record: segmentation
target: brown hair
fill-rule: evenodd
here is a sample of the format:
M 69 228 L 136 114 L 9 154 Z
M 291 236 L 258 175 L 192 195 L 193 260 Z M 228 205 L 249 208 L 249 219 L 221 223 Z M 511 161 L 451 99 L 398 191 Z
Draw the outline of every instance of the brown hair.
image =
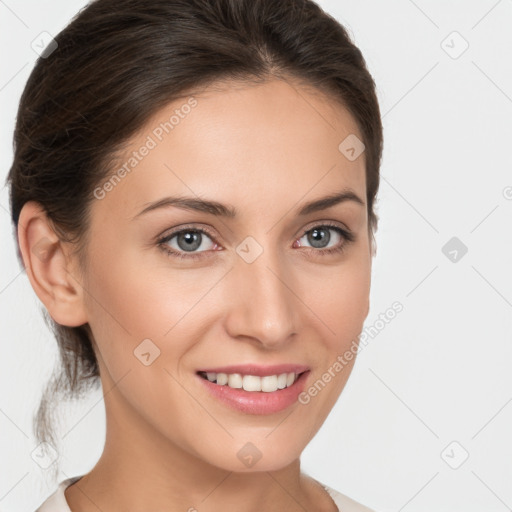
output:
M 362 135 L 365 149 L 368 219 L 373 248 L 377 220 L 374 204 L 379 185 L 379 172 L 383 142 L 381 119 L 374 83 L 361 52 L 352 42 L 345 28 L 310 0 L 96 0 L 83 9 L 55 39 L 57 47 L 38 58 L 21 97 L 14 135 L 14 160 L 8 176 L 13 224 L 16 228 L 22 206 L 30 200 L 40 203 L 61 238 L 73 243 L 82 265 L 94 188 L 106 178 L 119 148 L 161 107 L 197 88 L 225 79 L 248 81 L 288 76 L 327 93 L 329 97 L 345 106 L 355 119 Z M 56 369 L 45 388 L 34 421 L 36 439 L 56 444 L 50 422 L 57 394 L 64 398 L 78 398 L 93 386 L 99 385 L 99 372 L 88 324 L 73 328 L 56 324 L 44 310 L 45 317 L 58 342 L 62 369 Z

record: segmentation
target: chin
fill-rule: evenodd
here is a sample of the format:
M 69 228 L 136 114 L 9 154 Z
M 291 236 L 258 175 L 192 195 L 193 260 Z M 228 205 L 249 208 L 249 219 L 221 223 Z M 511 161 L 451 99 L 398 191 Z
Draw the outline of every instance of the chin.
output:
M 300 457 L 303 447 L 289 447 L 285 452 L 282 445 L 278 447 L 278 443 L 273 443 L 267 440 L 265 443 L 261 443 L 248 441 L 240 441 L 234 442 L 229 446 L 217 444 L 216 447 L 221 451 L 202 456 L 203 460 L 214 466 L 228 471 L 240 473 L 246 473 L 268 471 L 278 471 L 290 465 Z

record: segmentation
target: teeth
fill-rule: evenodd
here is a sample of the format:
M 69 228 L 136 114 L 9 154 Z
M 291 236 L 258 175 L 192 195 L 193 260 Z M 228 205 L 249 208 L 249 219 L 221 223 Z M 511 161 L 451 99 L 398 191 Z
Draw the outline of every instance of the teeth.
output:
M 243 389 L 246 391 L 261 391 L 262 389 L 262 378 L 255 376 L 247 375 L 243 377 Z
M 237 373 L 228 375 L 228 381 L 227 385 L 232 388 L 242 388 L 243 384 L 243 382 L 241 374 L 235 374 Z
M 277 378 L 277 386 L 279 389 L 283 389 L 287 386 L 288 374 L 284 373 L 285 374 L 280 374 Z
M 255 392 L 253 391 L 273 392 L 290 386 L 296 381 L 298 374 L 292 373 L 283 373 L 278 375 L 266 376 L 262 377 L 250 375 L 242 375 L 238 373 L 231 374 L 210 372 L 205 373 L 201 372 L 201 376 L 206 377 L 206 379 L 219 385 L 227 385 L 232 388 L 239 389 L 243 388 L 246 391 Z
M 224 373 L 218 373 L 216 376 L 216 383 L 220 385 L 224 385 L 228 384 L 228 375 Z M 215 383 L 215 378 L 214 381 Z

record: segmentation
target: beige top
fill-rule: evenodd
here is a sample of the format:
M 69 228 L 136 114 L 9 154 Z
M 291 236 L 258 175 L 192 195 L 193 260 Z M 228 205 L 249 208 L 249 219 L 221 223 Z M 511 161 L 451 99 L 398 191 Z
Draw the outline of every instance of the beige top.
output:
M 34 512 L 72 512 L 66 500 L 64 492 L 67 487 L 81 478 L 82 475 L 69 478 L 61 482 L 58 486 L 57 490 L 45 500 L 39 508 Z M 338 507 L 339 512 L 374 512 L 374 511 L 366 507 L 333 489 L 321 483 L 332 498 L 335 503 Z

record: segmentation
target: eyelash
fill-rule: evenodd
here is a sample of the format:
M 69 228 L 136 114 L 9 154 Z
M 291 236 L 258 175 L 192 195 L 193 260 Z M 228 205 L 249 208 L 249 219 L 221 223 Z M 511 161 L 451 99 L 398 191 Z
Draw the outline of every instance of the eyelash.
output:
M 215 242 L 213 235 L 207 230 L 203 228 L 196 228 L 192 227 L 186 227 L 159 238 L 157 241 L 158 246 L 170 257 L 176 257 L 182 259 L 195 259 L 205 257 L 205 253 L 210 251 L 202 251 L 195 253 L 178 252 L 169 248 L 166 244 L 168 242 L 177 235 L 186 232 L 195 232 L 208 235 Z M 319 255 L 324 256 L 336 253 L 341 253 L 345 250 L 346 246 L 355 240 L 355 237 L 353 233 L 347 230 L 341 228 L 337 225 L 328 222 L 311 227 L 304 231 L 299 239 L 308 233 L 316 229 L 323 228 L 330 228 L 340 234 L 344 241 L 341 245 L 328 249 L 322 249 L 308 248 Z

